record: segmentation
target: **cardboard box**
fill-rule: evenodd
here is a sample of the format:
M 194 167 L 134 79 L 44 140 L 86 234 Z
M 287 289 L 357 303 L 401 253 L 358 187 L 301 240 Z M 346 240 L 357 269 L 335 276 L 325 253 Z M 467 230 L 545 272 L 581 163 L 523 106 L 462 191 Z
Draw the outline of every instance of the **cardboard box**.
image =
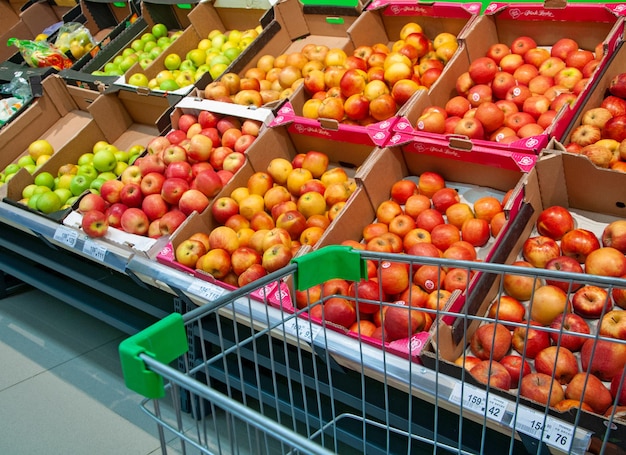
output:
M 328 139 L 300 134 L 289 125 L 265 130 L 247 151 L 247 163 L 233 177 L 217 196 L 215 200 L 222 196 L 227 196 L 237 187 L 245 187 L 250 176 L 257 171 L 265 171 L 270 161 L 275 158 L 284 158 L 290 161 L 298 154 L 313 150 L 319 151 L 328 155 L 330 161 L 329 168 L 343 167 L 349 175 L 354 175 L 355 170 L 366 160 L 372 150 L 372 146 L 346 143 L 338 143 Z M 231 290 L 233 286 L 214 279 L 204 272 L 192 270 L 175 262 L 174 253 L 180 243 L 196 232 L 204 232 L 208 234 L 219 225 L 209 209 L 201 214 L 191 215 L 187 220 L 171 238 L 171 243 L 158 254 L 157 261 L 166 264 Z M 366 197 L 365 202 L 370 204 Z
M 524 203 L 532 208 L 532 214 L 512 248 L 510 257 L 505 263 L 509 264 L 521 258 L 522 246 L 526 239 L 533 235 L 537 235 L 535 226 L 537 218 L 543 209 L 555 205 L 567 208 L 573 215 L 579 227 L 590 230 L 600 237 L 605 226 L 612 221 L 624 218 L 624 202 L 626 198 L 623 174 L 594 167 L 585 157 L 564 153 L 550 153 L 542 154 L 533 170 L 525 175 L 522 188 Z M 582 412 L 579 418 L 575 412 L 560 413 L 550 408 L 549 414 L 578 425 L 595 433 L 593 437 L 603 440 L 607 426 L 607 419 L 595 414 Z M 434 366 L 436 361 L 440 372 L 460 378 L 462 373 L 461 368 L 452 363 L 458 351 L 448 355 L 432 345 L 422 353 L 422 361 L 429 366 Z M 626 425 L 618 419 L 614 419 L 609 441 L 622 447 L 626 437 Z M 469 341 L 480 317 L 486 314 L 486 307 L 471 315 L 471 323 L 461 339 Z M 506 391 L 490 388 L 490 393 L 495 393 L 513 400 L 519 398 L 517 389 Z M 543 413 L 546 406 L 519 396 L 522 403 L 529 405 Z M 597 334 L 598 320 L 587 319 L 592 335 Z M 480 385 L 469 375 L 465 373 L 465 379 L 476 385 Z M 496 286 L 500 282 L 501 274 L 496 277 Z M 578 188 L 583 186 L 588 194 Z M 617 306 L 612 308 L 621 311 Z M 586 279 L 581 274 L 581 280 Z
M 438 33 L 447 32 L 458 36 L 480 9 L 480 3 L 456 4 L 437 3 L 426 5 L 421 5 L 398 2 L 375 2 L 368 5 L 367 10 L 361 13 L 347 31 L 350 41 L 348 52 L 362 45 L 370 46 L 380 42 L 391 47 L 392 43 L 398 40 L 400 31 L 405 24 L 411 21 L 416 21 L 422 26 L 426 35 L 432 40 Z M 396 118 L 375 123 L 366 127 L 341 123 L 331 119 L 314 120 L 303 117 L 303 106 L 310 96 L 301 86 L 292 96 L 277 115 L 277 119 L 285 123 L 295 119 L 314 128 L 340 131 L 341 135 L 351 136 L 354 141 L 370 141 L 373 145 L 382 146 L 388 143 Z M 456 53 L 463 53 L 462 46 Z
M 402 136 L 407 132 L 419 136 L 424 143 L 442 150 L 451 149 L 475 150 L 479 149 L 511 151 L 522 153 L 537 154 L 547 145 L 551 137 L 560 138 L 585 95 L 579 96 L 574 106 L 561 110 L 550 126 L 542 134 L 518 140 L 508 144 L 478 139 L 459 144 L 457 137 L 423 132 L 416 130 L 416 123 L 424 108 L 433 105 L 444 106 L 447 101 L 457 94 L 455 87 L 457 77 L 467 70 L 470 62 L 485 55 L 490 45 L 500 42 L 509 45 L 515 37 L 527 35 L 534 39 L 540 47 L 548 48 L 560 38 L 575 37 L 582 48 L 593 51 L 599 43 L 603 43 L 606 51 L 599 69 L 590 80 L 585 91 L 590 88 L 623 35 L 624 19 L 602 5 L 589 5 L 569 4 L 561 8 L 550 8 L 544 5 L 526 4 L 507 5 L 503 4 L 492 4 L 486 11 L 485 15 L 477 17 L 461 36 L 466 50 L 466 63 L 449 67 L 444 78 L 440 78 L 431 88 L 429 93 L 420 92 L 401 113 L 404 120 L 397 122 L 394 128 L 399 136 L 395 142 L 402 142 Z M 577 33 L 581 26 L 585 28 L 584 36 Z
M 169 107 L 167 99 L 155 96 L 145 96 L 125 90 L 113 91 L 103 95 L 99 93 L 65 85 L 58 76 L 51 76 L 52 80 L 57 81 L 59 93 L 57 100 L 63 101 L 67 104 L 77 102 L 73 110 L 61 117 L 43 134 L 28 136 L 28 143 L 40 138 L 46 138 L 55 147 L 55 153 L 31 175 L 23 169 L 5 185 L 7 199 L 15 202 L 21 199 L 23 187 L 32 183 L 37 175 L 42 172 L 49 172 L 56 176 L 59 167 L 68 163 L 76 163 L 81 155 L 92 151 L 95 143 L 99 141 L 105 141 L 114 145 L 121 150 L 126 150 L 135 145 L 147 146 L 148 142 L 160 133 L 156 125 L 158 120 Z M 51 213 L 51 218 L 60 221 L 63 217 Z M 66 93 L 76 93 L 75 98 L 67 97 Z M 76 227 L 74 223 L 68 222 L 70 226 Z

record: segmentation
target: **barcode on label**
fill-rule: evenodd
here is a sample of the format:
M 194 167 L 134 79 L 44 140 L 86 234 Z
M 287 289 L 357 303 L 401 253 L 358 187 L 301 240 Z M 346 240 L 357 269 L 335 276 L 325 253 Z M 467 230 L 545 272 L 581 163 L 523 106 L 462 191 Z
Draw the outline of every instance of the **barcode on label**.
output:
M 198 281 L 196 280 L 189 286 L 187 290 L 191 293 L 200 297 L 206 299 L 210 301 L 214 300 L 222 296 L 226 291 L 225 289 L 209 283 Z
M 296 318 L 293 318 L 283 324 L 286 332 L 297 337 L 302 340 L 310 342 L 315 338 L 321 328 L 318 326 L 307 321 L 300 320 Z
M 90 240 L 86 240 L 83 246 L 83 253 L 84 253 L 93 258 L 102 262 L 105 258 L 107 250 L 104 246 L 98 244 Z
M 485 416 L 491 420 L 501 422 L 506 410 L 507 405 L 507 401 L 493 394 L 487 395 L 485 391 L 471 385 L 457 382 L 454 387 L 449 397 L 450 401 L 460 405 L 462 401 L 463 407 L 474 411 Z
M 74 247 L 76 243 L 78 236 L 78 232 L 65 226 L 59 226 L 55 231 L 53 238 L 57 241 L 66 245 L 70 247 Z

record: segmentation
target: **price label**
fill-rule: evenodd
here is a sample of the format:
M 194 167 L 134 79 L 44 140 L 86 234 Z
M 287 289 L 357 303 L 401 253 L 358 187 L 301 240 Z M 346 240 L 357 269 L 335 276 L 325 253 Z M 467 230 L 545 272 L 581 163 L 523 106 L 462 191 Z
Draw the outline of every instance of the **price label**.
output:
M 57 241 L 66 245 L 70 247 L 74 247 L 76 243 L 78 236 L 78 231 L 65 226 L 59 226 L 55 231 L 53 238 Z
M 292 318 L 283 324 L 286 332 L 290 334 L 295 336 L 300 339 L 310 343 L 318 334 L 321 327 L 311 323 L 307 321 L 301 320 L 297 318 Z
M 188 288 L 187 290 L 191 293 L 207 300 L 211 301 L 215 300 L 225 294 L 226 290 L 216 285 L 198 280 L 194 280 Z
M 507 404 L 506 400 L 493 394 L 488 394 L 483 390 L 468 384 L 463 384 L 457 381 L 449 397 L 450 401 L 460 405 L 461 403 L 464 408 L 469 409 L 485 416 L 491 420 L 501 422 L 505 412 Z
M 574 426 L 550 416 L 546 416 L 542 413 L 537 411 L 524 408 L 518 408 L 515 421 L 515 428 L 516 430 L 540 440 L 549 445 L 569 453 L 574 435 Z
M 103 246 L 91 240 L 85 240 L 82 251 L 87 255 L 99 261 L 104 262 L 107 251 L 106 247 Z

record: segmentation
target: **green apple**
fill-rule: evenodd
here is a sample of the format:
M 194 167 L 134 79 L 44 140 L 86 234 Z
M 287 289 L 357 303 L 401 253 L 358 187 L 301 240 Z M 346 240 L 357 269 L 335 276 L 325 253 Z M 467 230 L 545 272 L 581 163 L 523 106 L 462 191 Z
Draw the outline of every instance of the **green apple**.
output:
M 29 172 L 31 174 L 33 174 L 35 171 L 37 167 L 35 164 L 28 164 L 23 167 L 23 168 Z
M 35 190 L 37 187 L 37 185 L 33 183 L 34 184 L 30 184 L 23 188 L 22 193 L 21 193 L 23 198 L 29 198 L 33 195 Z
M 81 194 L 89 188 L 91 183 L 94 179 L 89 179 L 83 175 L 75 175 L 72 179 L 70 186 L 70 190 L 75 197 Z
M 206 63 L 206 52 L 200 49 L 193 49 L 188 52 L 186 56 L 186 60 L 191 61 L 193 64 L 195 68 L 196 68 L 205 63 Z
M 69 189 L 71 182 L 72 179 L 74 174 L 63 174 L 57 178 L 56 187 L 57 188 L 65 188 Z
M 144 42 L 144 46 L 146 42 L 156 42 L 156 38 L 152 33 L 148 32 L 143 34 L 142 35 L 140 39 Z
M 119 55 L 115 57 L 114 58 L 111 63 L 112 63 L 115 65 L 119 66 L 119 65 L 124 58 L 132 53 L 134 53 L 131 48 L 131 52 L 127 55 Z M 105 72 L 106 70 L 106 64 L 105 66 Z
M 151 58 L 147 58 L 143 59 L 140 59 L 138 63 L 143 70 L 144 70 L 152 63 L 153 59 Z
M 99 172 L 112 171 L 115 167 L 117 163 L 114 152 L 109 149 L 103 149 L 95 153 L 93 160 L 93 165 L 95 169 Z
M 79 156 L 77 163 L 79 166 L 92 163 L 93 161 L 94 154 L 90 152 L 88 152 Z
M 166 91 L 174 91 L 179 89 L 180 87 L 175 80 L 169 79 L 167 79 L 162 81 L 159 85 L 159 90 Z
M 157 46 L 152 49 L 149 52 L 150 57 L 154 60 L 155 59 L 163 52 L 164 47 L 158 46 Z
M 52 189 L 46 186 L 38 186 L 34 189 L 33 194 L 41 194 L 43 193 L 52 191 Z
M 36 203 L 36 209 L 46 214 L 48 214 L 57 211 L 61 208 L 62 204 L 61 199 L 57 193 L 50 191 L 52 192 L 46 192 L 42 194 L 37 198 Z
M 67 200 L 71 197 L 73 196 L 71 192 L 72 191 L 67 188 L 58 188 L 53 191 L 53 192 L 57 194 L 59 197 L 61 201 L 61 205 L 62 205 L 66 204 Z
M 174 53 L 171 53 L 166 56 L 164 60 L 164 65 L 169 71 L 175 70 L 179 68 L 181 64 L 181 59 L 179 55 Z
M 122 51 L 121 56 L 124 58 L 135 54 L 135 50 L 131 48 L 126 48 Z M 118 61 L 117 63 L 119 63 Z
M 25 155 L 18 159 L 17 164 L 21 167 L 23 167 L 30 164 L 34 165 L 36 164 L 34 159 L 29 155 Z
M 167 36 L 168 32 L 167 26 L 161 23 L 157 23 L 152 26 L 151 31 L 152 35 L 153 35 L 158 39 Z
M 208 62 L 209 66 L 212 67 L 219 64 L 229 65 L 231 62 L 228 57 L 227 57 L 223 55 L 218 55 L 214 57 L 209 61 Z
M 149 52 L 154 48 L 158 46 L 156 42 L 157 41 L 148 41 L 144 46 L 143 53 L 144 53 L 149 55 Z M 140 57 L 141 59 L 141 56 Z
M 86 164 L 84 165 L 80 165 L 78 168 L 77 175 L 80 175 L 85 177 L 90 182 L 98 176 L 98 172 L 95 168 L 93 164 Z
M 108 179 L 102 178 L 100 175 L 99 177 L 93 180 L 90 184 L 89 189 L 99 192 L 102 185 Z
M 212 45 L 212 47 L 216 49 L 220 49 L 227 40 L 226 36 L 222 34 L 218 34 L 220 35 L 217 35 L 211 39 Z
M 218 78 L 220 75 L 224 73 L 228 66 L 229 65 L 223 64 L 218 64 L 211 66 L 209 73 L 212 75 L 211 76 L 214 80 Z
M 128 78 L 128 83 L 131 85 L 138 87 L 148 87 L 149 80 L 148 79 L 146 75 L 142 73 L 135 73 Z
M 130 156 L 129 152 L 122 150 L 116 150 L 118 151 L 114 152 L 116 160 L 119 162 L 123 162 L 127 163 Z
M 233 61 L 241 54 L 241 49 L 237 48 L 229 48 L 224 51 L 223 54 L 225 56 L 232 62 Z
M 237 42 L 238 44 L 242 37 L 242 32 L 238 30 L 234 29 L 228 32 L 228 41 L 236 44 Z
M 49 172 L 44 171 L 35 176 L 34 181 L 35 185 L 40 186 L 45 186 L 51 189 L 54 188 L 55 181 L 54 180 L 54 176 Z
M 28 200 L 28 204 L 27 202 L 28 207 L 34 210 L 37 210 L 37 201 L 41 195 L 41 193 L 34 193 Z
M 140 39 L 136 39 L 131 42 L 130 47 L 136 52 L 142 51 L 144 46 L 145 42 Z
M 184 59 L 181 63 L 179 67 L 180 72 L 181 71 L 195 71 L 197 67 L 191 60 Z
M 192 85 L 195 80 L 194 73 L 195 75 L 195 70 L 186 70 L 181 72 L 179 75 L 175 80 L 179 87 L 185 87 L 191 85 Z
M 5 175 L 15 174 L 17 172 L 22 168 L 16 163 L 12 163 L 12 164 L 7 165 L 4 171 Z
M 135 54 L 132 55 L 124 58 L 120 64 L 119 65 L 120 71 L 125 72 L 129 70 L 138 60 L 138 56 Z
M 129 165 L 129 164 L 123 161 L 118 161 L 116 164 L 116 166 L 113 171 L 117 176 L 121 175 L 121 174 Z
M 165 36 L 161 37 L 160 36 L 157 40 L 157 44 L 160 48 L 164 49 L 170 45 L 171 43 L 171 41 L 169 37 Z
M 102 178 L 106 180 L 110 180 L 117 179 L 117 175 L 112 171 L 107 171 L 99 174 L 98 174 L 97 178 Z
M 65 206 L 72 206 L 77 202 L 79 197 L 77 196 L 72 196 L 66 201 Z

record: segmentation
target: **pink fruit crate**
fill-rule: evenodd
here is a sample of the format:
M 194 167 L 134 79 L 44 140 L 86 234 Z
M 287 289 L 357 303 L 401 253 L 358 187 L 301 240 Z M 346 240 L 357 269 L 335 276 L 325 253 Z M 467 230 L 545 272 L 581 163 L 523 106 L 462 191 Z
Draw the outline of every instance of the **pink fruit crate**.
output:
M 557 8 L 531 4 L 506 4 L 494 3 L 465 30 L 462 39 L 467 53 L 462 58 L 458 58 L 442 78 L 435 83 L 428 93 L 420 92 L 400 113 L 401 119 L 393 125 L 396 136 L 389 141 L 396 144 L 408 141 L 416 135 L 425 146 L 444 150 L 497 150 L 530 154 L 538 154 L 548 143 L 551 138 L 561 138 L 587 95 L 603 72 L 624 34 L 624 23 L 619 5 L 571 4 Z M 572 70 L 573 78 L 568 82 L 563 72 L 557 81 L 548 68 L 540 69 L 542 64 L 553 57 L 551 53 L 552 46 L 560 40 L 576 37 L 575 44 L 595 61 L 585 69 L 574 67 L 575 62 L 562 62 L 562 71 Z M 539 49 L 537 57 L 542 56 L 533 64 L 532 56 L 523 57 L 522 46 L 518 52 L 521 57 L 510 57 L 505 70 L 494 49 L 496 45 L 506 48 L 505 53 L 516 54 L 510 49 L 514 42 Z M 487 108 L 483 107 L 477 118 L 473 116 L 480 104 L 492 107 L 497 102 L 508 119 L 486 127 Z M 534 92 L 519 82 L 531 79 L 536 76 L 548 76 L 550 87 L 534 88 Z M 437 116 L 426 116 L 426 111 L 434 106 L 443 111 L 444 123 L 433 121 Z M 493 70 L 502 78 L 502 93 L 495 93 Z M 529 101 L 524 109 L 524 100 L 531 96 L 545 104 L 534 110 Z M 476 78 L 485 78 L 484 83 L 477 83 L 470 78 L 470 67 Z M 478 63 L 491 60 L 489 71 Z M 586 32 L 583 37 L 575 31 L 584 26 Z M 506 88 L 505 75 L 509 80 L 510 87 Z

